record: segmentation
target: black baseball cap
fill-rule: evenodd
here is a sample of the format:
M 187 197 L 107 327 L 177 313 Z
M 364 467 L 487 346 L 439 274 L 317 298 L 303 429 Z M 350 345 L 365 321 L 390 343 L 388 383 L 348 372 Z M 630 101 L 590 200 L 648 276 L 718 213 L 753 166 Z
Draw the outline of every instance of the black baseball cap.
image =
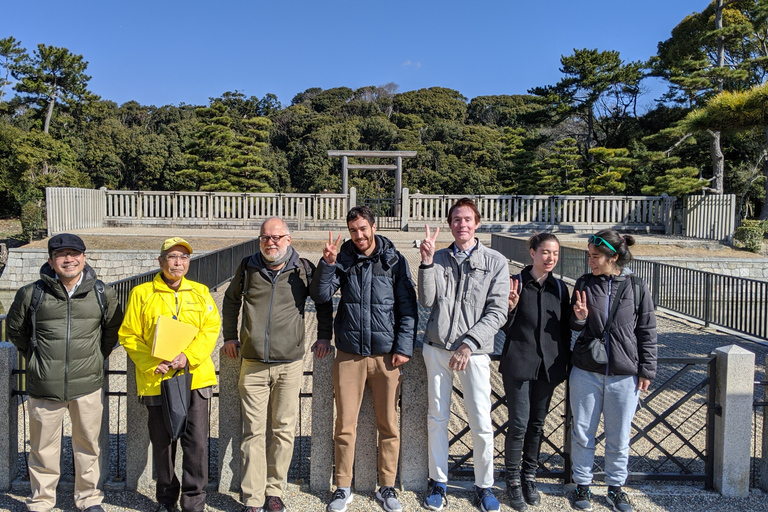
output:
M 66 233 L 61 233 L 50 238 L 48 242 L 48 248 L 49 256 L 51 256 L 54 251 L 62 249 L 73 249 L 82 252 L 86 252 L 86 247 L 82 239 L 77 235 Z

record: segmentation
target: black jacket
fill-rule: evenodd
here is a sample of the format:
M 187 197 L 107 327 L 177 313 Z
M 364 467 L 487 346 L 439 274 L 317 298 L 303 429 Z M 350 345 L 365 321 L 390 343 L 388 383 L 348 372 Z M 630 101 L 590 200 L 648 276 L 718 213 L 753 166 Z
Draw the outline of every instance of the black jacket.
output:
M 341 288 L 341 297 L 334 322 L 335 347 L 344 352 L 366 356 L 390 353 L 397 353 L 411 357 L 418 320 L 417 300 L 407 261 L 394 247 L 391 241 L 376 234 L 376 250 L 370 257 L 359 254 L 351 240 L 342 245 L 335 265 L 329 266 L 321 259 L 311 285 L 311 297 L 317 302 L 326 302 L 331 299 L 337 289 Z
M 567 286 L 550 273 L 541 287 L 530 273 L 531 265 L 522 270 L 518 284 L 520 295 L 517 307 L 509 312 L 507 321 L 502 328 L 506 335 L 506 340 L 499 364 L 499 370 L 506 378 L 523 381 L 540 380 L 556 383 L 564 381 L 567 376 L 567 367 L 570 356 L 570 299 Z
M 631 271 L 625 268 L 621 275 L 612 277 L 601 275 L 585 274 L 576 281 L 575 290 L 586 290 L 589 313 L 586 322 L 579 322 L 571 311 L 571 326 L 573 330 L 580 331 L 585 330 L 583 339 L 600 338 L 606 323 L 608 306 L 613 304 L 618 290 L 623 281 L 630 279 L 623 291 L 617 311 L 612 323 L 608 338 L 609 342 L 606 346 L 608 354 L 608 368 L 599 372 L 611 375 L 634 375 L 650 379 L 655 378 L 657 362 L 657 337 L 655 311 L 651 295 L 645 283 L 640 294 L 641 302 L 636 309 L 634 288 L 630 277 Z M 576 361 L 572 359 L 573 366 L 578 366 Z
M 245 282 L 241 282 L 242 272 L 242 263 L 237 269 L 230 285 L 224 295 L 222 312 L 224 340 L 240 339 L 243 359 L 257 360 L 268 363 L 301 360 L 305 354 L 305 303 L 309 293 L 310 278 L 298 253 L 291 248 L 292 254 L 285 265 L 274 279 L 265 266 L 261 253 L 255 253 L 246 263 Z M 332 333 L 331 325 L 333 310 L 332 302 L 315 304 L 318 326 L 317 338 L 330 340 Z M 242 308 L 243 316 L 238 337 L 238 318 Z M 246 294 L 241 301 L 242 287 L 246 287 Z M 314 271 L 314 265 L 308 262 L 310 273 Z
M 75 399 L 101 389 L 104 378 L 104 362 L 118 342 L 118 332 L 123 316 L 115 291 L 109 286 L 105 286 L 106 304 L 106 324 L 102 327 L 102 314 L 94 288 L 96 277 L 94 270 L 86 264 L 83 271 L 83 280 L 73 295 L 69 297 L 65 288 L 47 262 L 41 268 L 40 275 L 45 285 L 43 297 L 36 315 L 36 327 L 37 349 L 33 349 L 31 341 L 31 321 L 29 310 L 35 286 L 34 282 L 18 290 L 7 317 L 9 338 L 18 349 L 27 356 L 27 388 L 29 395 L 35 398 L 63 402 Z

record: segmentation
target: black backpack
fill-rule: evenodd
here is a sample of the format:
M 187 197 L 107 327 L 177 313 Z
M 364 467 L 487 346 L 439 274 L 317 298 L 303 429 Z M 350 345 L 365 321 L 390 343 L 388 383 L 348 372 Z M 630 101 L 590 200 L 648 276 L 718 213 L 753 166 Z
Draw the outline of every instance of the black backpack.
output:
M 31 324 L 31 334 L 30 339 L 31 343 L 31 347 L 35 352 L 38 348 L 36 333 L 36 314 L 43 300 L 46 286 L 45 282 L 41 279 L 36 281 L 28 311 Z M 96 293 L 96 298 L 100 308 L 102 317 L 101 326 L 103 330 L 107 322 L 107 302 L 104 283 L 97 279 L 94 284 L 94 289 Z

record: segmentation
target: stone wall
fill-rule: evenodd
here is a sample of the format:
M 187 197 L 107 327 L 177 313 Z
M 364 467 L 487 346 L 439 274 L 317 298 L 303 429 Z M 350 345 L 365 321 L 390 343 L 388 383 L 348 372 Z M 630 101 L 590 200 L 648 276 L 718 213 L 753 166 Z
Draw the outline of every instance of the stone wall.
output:
M 128 252 L 121 250 L 87 250 L 87 262 L 97 273 L 100 279 L 107 283 L 134 276 L 151 270 L 158 269 L 158 252 L 154 250 L 136 250 Z M 28 283 L 36 281 L 39 277 L 39 269 L 47 261 L 48 255 L 46 249 L 17 248 L 9 250 L 8 260 L 0 275 L 0 290 L 15 290 Z
M 720 258 L 716 257 L 708 258 L 652 257 L 644 256 L 640 259 L 666 264 L 724 275 L 768 281 L 768 259 L 762 258 L 749 259 L 743 258 Z

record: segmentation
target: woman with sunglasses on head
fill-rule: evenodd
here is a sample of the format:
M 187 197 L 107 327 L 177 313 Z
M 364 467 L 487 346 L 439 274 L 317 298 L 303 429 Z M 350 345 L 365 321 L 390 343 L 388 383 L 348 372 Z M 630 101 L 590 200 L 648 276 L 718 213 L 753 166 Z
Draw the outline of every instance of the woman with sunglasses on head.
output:
M 510 278 L 510 287 L 508 320 L 502 328 L 507 336 L 499 367 L 504 382 L 509 418 L 505 444 L 506 482 L 510 505 L 516 511 L 526 511 L 527 504 L 538 505 L 541 500 L 535 484 L 543 428 L 555 388 L 566 379 L 569 356 L 570 330 L 569 323 L 570 301 L 566 285 L 551 274 L 558 261 L 560 246 L 556 235 L 542 232 L 530 238 L 528 244 L 533 264 L 525 267 L 519 275 Z
M 629 248 L 635 242 L 632 236 L 622 236 L 614 230 L 603 230 L 588 238 L 588 264 L 593 273 L 583 275 L 576 281 L 570 327 L 581 333 L 575 344 L 571 360 L 572 368 L 569 379 L 570 399 L 573 417 L 572 428 L 572 477 L 577 486 L 573 501 L 574 509 L 591 511 L 591 485 L 595 450 L 595 438 L 602 413 L 605 433 L 605 481 L 608 486 L 606 501 L 609 508 L 622 512 L 630 512 L 632 508 L 622 487 L 627 478 L 631 424 L 641 391 L 646 391 L 656 374 L 657 340 L 654 307 L 648 287 L 627 268 L 632 258 Z

